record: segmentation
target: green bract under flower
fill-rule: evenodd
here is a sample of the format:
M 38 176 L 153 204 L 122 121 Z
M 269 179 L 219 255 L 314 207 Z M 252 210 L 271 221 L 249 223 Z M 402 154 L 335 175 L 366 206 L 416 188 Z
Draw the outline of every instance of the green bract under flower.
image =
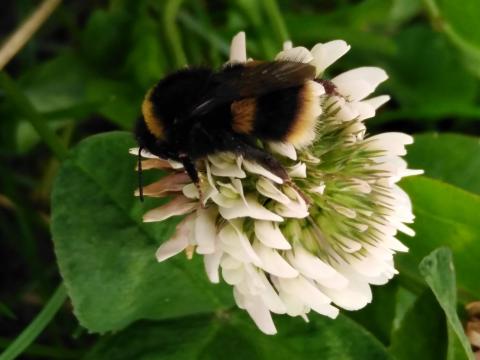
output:
M 312 143 L 299 149 L 288 143 L 266 143 L 262 145 L 285 166 L 293 182 L 288 184 L 265 168 L 232 153 L 221 153 L 209 156 L 199 164 L 203 204 L 199 204 L 199 192 L 179 164 L 160 159 L 144 151 L 143 168 L 169 169 L 170 174 L 144 188 L 144 195 L 155 197 L 174 195 L 170 202 L 145 214 L 144 221 L 161 221 L 174 215 L 185 215 L 172 238 L 160 246 L 156 255 L 160 262 L 185 250 L 191 256 L 194 252 L 203 255 L 206 273 L 211 282 L 216 283 L 222 279 L 232 286 L 237 305 L 248 312 L 261 331 L 268 334 L 277 332 L 270 313 L 301 316 L 308 322 L 307 315 L 311 310 L 332 318 L 338 315 L 339 309 L 358 310 L 373 300 L 370 285 L 384 285 L 397 273 L 392 259 L 395 252 L 408 250 L 396 237 L 398 230 L 412 236 L 414 232 L 406 225 L 414 220 L 408 195 L 396 184 L 402 177 L 422 173 L 418 170 L 409 170 L 401 156 L 406 154 L 405 146 L 414 141 L 408 134 L 386 133 L 370 137 L 366 136 L 365 120 L 374 116 L 376 109 L 390 99 L 386 95 L 366 99 L 387 76 L 381 68 L 364 67 L 348 71 L 331 79 L 336 91 L 327 94 L 319 83 L 315 83 L 318 88 L 319 115 Z M 291 48 L 288 43 L 276 59 L 313 63 L 320 78 L 325 69 L 348 51 L 349 47 L 345 42 L 337 40 L 323 44 L 318 44 L 311 50 L 301 47 Z M 244 33 L 240 33 L 232 41 L 230 62 L 247 62 Z

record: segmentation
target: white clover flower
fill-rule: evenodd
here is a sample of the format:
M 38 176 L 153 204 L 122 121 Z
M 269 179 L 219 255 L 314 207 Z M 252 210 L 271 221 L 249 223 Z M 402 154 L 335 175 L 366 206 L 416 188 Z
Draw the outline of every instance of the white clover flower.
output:
M 265 168 L 232 153 L 220 153 L 209 156 L 199 164 L 203 203 L 200 203 L 198 190 L 178 163 L 168 162 L 143 151 L 143 169 L 158 168 L 169 169 L 170 174 L 143 189 L 145 195 L 154 197 L 173 196 L 170 202 L 146 213 L 143 221 L 162 221 L 172 216 L 185 215 L 172 238 L 161 245 L 156 254 L 158 261 L 163 261 L 185 250 L 190 257 L 195 253 L 203 256 L 206 274 L 212 283 L 217 283 L 222 279 L 233 287 L 234 298 L 239 308 L 246 310 L 261 331 L 267 334 L 275 334 L 276 330 L 271 313 L 301 316 L 308 322 L 307 315 L 311 310 L 331 318 L 338 316 L 339 308 L 358 311 L 372 301 L 371 285 L 384 285 L 397 273 L 393 261 L 394 253 L 409 251 L 396 237 L 398 231 L 414 236 L 413 230 L 407 226 L 414 218 L 409 197 L 396 183 L 403 177 L 423 173 L 419 170 L 409 170 L 401 156 L 406 154 L 405 146 L 414 142 L 411 136 L 401 133 L 386 133 L 367 137 L 364 120 L 374 116 L 377 108 L 390 99 L 385 95 L 367 98 L 387 76 L 384 70 L 376 67 L 361 67 L 343 73 L 333 78 L 334 91 L 327 91 L 318 83 L 317 100 L 320 108 L 313 141 L 309 146 L 298 149 L 287 143 L 270 143 L 265 146 L 286 168 L 293 182 L 287 184 Z M 309 63 L 315 66 L 320 78 L 327 67 L 344 55 L 350 48 L 344 41 L 337 40 L 317 45 L 310 50 L 288 44 L 275 58 Z M 232 41 L 230 62 L 247 62 L 244 33 L 240 33 Z

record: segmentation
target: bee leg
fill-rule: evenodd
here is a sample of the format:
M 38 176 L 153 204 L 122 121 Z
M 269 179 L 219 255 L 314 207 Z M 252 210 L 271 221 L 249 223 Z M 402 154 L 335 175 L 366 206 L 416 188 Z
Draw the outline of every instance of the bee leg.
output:
M 186 172 L 196 187 L 199 194 L 199 199 L 200 203 L 203 208 L 205 207 L 203 196 L 203 193 L 200 184 L 200 179 L 195 165 L 191 158 L 187 155 L 181 155 L 180 158 Z
M 331 81 L 327 79 L 317 79 L 316 81 L 322 85 L 324 87 L 326 94 L 330 95 L 334 95 L 341 96 L 337 91 L 336 85 Z
M 277 159 L 272 155 L 266 151 L 244 142 L 240 142 L 236 147 L 239 153 L 247 159 L 258 163 L 280 178 L 285 182 L 290 181 L 290 177 L 285 169 Z
M 246 158 L 254 161 L 258 163 L 282 179 L 284 183 L 295 189 L 298 193 L 309 206 L 313 202 L 295 183 L 290 177 L 285 169 L 275 157 L 268 152 L 247 143 L 242 142 L 239 149 L 241 154 Z

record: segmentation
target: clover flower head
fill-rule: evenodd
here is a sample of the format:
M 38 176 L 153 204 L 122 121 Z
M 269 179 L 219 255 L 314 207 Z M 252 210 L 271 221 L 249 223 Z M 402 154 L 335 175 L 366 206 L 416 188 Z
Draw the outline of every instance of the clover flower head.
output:
M 403 177 L 423 173 L 419 170 L 410 170 L 401 157 L 406 154 L 405 146 L 413 142 L 412 136 L 401 133 L 385 133 L 367 137 L 364 121 L 374 116 L 377 109 L 390 99 L 387 95 L 368 98 L 380 83 L 388 79 L 385 71 L 376 67 L 361 67 L 337 75 L 327 82 L 321 80 L 326 69 L 351 48 L 341 39 L 316 45 L 310 50 L 287 43 L 275 59 L 309 63 L 315 66 L 318 81 L 311 81 L 316 88 L 314 102 L 317 119 L 310 143 L 297 148 L 288 143 L 270 142 L 262 145 L 284 165 L 292 181 L 288 183 L 260 165 L 233 153 L 224 152 L 210 155 L 199 163 L 202 197 L 180 164 L 143 152 L 142 169 L 158 168 L 167 170 L 169 174 L 143 189 L 144 195 L 155 197 L 174 196 L 167 203 L 144 214 L 144 222 L 161 221 L 173 216 L 184 215 L 173 236 L 159 247 L 156 254 L 158 261 L 163 261 L 183 251 L 190 257 L 195 253 L 203 257 L 206 274 L 212 283 L 224 281 L 233 287 L 233 294 L 238 307 L 247 311 L 260 330 L 267 334 L 277 333 L 271 313 L 300 316 L 307 321 L 310 310 L 334 319 L 340 310 L 359 310 L 372 301 L 371 285 L 384 285 L 397 273 L 393 260 L 394 253 L 409 251 L 396 237 L 398 231 L 413 236 L 415 232 L 407 225 L 414 220 L 410 198 L 396 183 Z M 246 62 L 245 35 L 241 32 L 232 40 L 230 62 Z

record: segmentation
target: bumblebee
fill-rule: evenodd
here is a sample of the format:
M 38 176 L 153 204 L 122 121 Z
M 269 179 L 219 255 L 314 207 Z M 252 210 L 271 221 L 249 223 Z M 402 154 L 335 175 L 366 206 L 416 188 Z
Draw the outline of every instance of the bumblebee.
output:
M 188 68 L 180 70 L 165 77 L 148 91 L 142 105 L 142 116 L 137 123 L 135 133 L 140 148 L 139 155 L 142 148 L 162 158 L 175 160 L 181 162 L 192 181 L 198 186 L 199 178 L 195 162 L 210 154 L 223 151 L 229 151 L 260 164 L 285 181 L 289 179 L 288 174 L 279 162 L 268 152 L 259 146 L 259 141 L 279 141 L 291 143 L 298 148 L 309 144 L 315 136 L 315 125 L 320 109 L 318 93 L 319 80 L 315 81 L 315 67 L 309 64 L 290 61 L 280 61 L 264 62 L 251 61 L 243 64 L 230 64 L 217 71 L 206 68 Z

